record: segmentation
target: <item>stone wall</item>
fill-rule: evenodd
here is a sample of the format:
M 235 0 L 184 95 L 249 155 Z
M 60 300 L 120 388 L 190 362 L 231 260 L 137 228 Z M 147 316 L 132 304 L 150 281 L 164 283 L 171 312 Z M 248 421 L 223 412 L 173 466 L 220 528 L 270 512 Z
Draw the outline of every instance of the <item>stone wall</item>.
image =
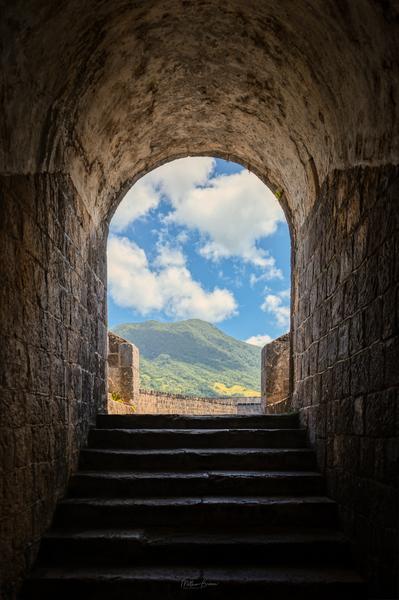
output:
M 174 394 L 169 394 L 146 390 L 140 390 L 139 400 L 137 406 L 137 413 L 142 414 L 178 414 L 195 415 L 248 414 L 262 414 L 261 398 L 225 398 L 197 397 Z
M 346 530 L 357 542 L 357 556 L 371 580 L 372 591 L 381 598 L 395 598 L 398 572 L 399 446 L 399 235 L 399 168 L 388 166 L 379 168 L 356 168 L 349 171 L 332 173 L 323 187 L 319 201 L 297 237 L 295 249 L 294 357 L 295 385 L 294 404 L 300 411 L 303 423 L 308 426 L 310 439 L 317 449 L 320 466 L 327 476 L 328 493 L 338 501 Z
M 262 348 L 261 363 L 261 379 L 262 401 L 266 413 L 271 405 L 276 405 L 273 412 L 287 411 L 289 407 L 290 383 L 290 334 L 285 334 L 267 344 Z
M 117 394 L 124 401 L 133 404 L 138 401 L 139 389 L 139 352 L 138 348 L 126 340 L 109 331 L 108 332 L 108 355 L 107 359 L 108 375 L 108 394 Z
M 77 464 L 79 448 L 85 441 L 88 429 L 105 400 L 105 363 L 103 359 L 106 339 L 105 274 L 94 248 L 105 253 L 105 245 L 99 228 L 93 225 L 92 216 L 80 199 L 67 176 L 44 174 L 33 176 L 0 176 L 0 425 L 1 515 L 0 526 L 1 598 L 11 598 L 16 585 L 35 555 L 41 535 L 50 523 L 56 501 L 64 492 L 69 475 Z
M 136 412 L 135 407 L 126 403 L 118 401 L 114 401 L 110 396 L 108 396 L 107 405 L 107 414 L 135 414 Z
M 280 414 L 289 412 L 293 411 L 292 404 L 291 396 L 287 396 L 287 397 L 280 400 L 272 404 L 267 405 L 266 412 L 268 414 Z

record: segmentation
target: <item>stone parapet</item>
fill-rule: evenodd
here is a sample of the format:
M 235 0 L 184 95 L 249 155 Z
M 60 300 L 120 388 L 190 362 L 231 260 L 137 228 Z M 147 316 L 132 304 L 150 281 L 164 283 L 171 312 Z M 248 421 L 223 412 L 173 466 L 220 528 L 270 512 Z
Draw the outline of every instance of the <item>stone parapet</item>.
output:
M 261 380 L 262 400 L 264 412 L 286 412 L 290 407 L 290 387 L 289 382 L 290 360 L 290 334 L 288 333 L 280 337 L 265 345 L 262 350 L 261 365 Z M 274 406 L 274 410 L 270 409 Z
M 133 404 L 137 401 L 139 393 L 139 349 L 131 343 L 111 332 L 108 332 L 108 391 L 111 396 L 114 394 L 125 402 Z
M 177 414 L 198 415 L 207 414 L 211 415 L 232 414 L 261 414 L 262 410 L 261 398 L 238 398 L 198 397 L 185 395 L 164 393 L 151 390 L 140 390 L 139 398 L 137 406 L 137 413 L 142 414 Z

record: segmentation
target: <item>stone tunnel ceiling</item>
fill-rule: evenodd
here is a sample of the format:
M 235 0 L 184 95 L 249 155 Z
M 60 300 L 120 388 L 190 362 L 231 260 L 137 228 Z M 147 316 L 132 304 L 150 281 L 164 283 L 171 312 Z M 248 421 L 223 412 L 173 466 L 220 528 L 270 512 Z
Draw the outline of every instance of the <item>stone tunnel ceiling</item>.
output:
M 390 135 L 397 121 L 398 80 L 390 76 L 397 67 L 399 44 L 394 32 L 399 13 L 389 2 L 318 0 L 299 3 L 287 0 L 231 0 L 222 3 L 215 0 L 112 1 L 85 2 L 70 0 L 59 3 L 41 0 L 17 0 L 3 8 L 3 78 L 2 111 L 5 116 L 2 133 L 6 141 L 0 159 L 2 173 L 66 171 L 99 221 L 109 218 L 128 183 L 163 162 L 180 156 L 204 154 L 234 159 L 248 166 L 266 182 L 285 191 L 283 203 L 295 230 L 303 221 L 328 171 L 345 166 L 397 162 L 399 140 Z

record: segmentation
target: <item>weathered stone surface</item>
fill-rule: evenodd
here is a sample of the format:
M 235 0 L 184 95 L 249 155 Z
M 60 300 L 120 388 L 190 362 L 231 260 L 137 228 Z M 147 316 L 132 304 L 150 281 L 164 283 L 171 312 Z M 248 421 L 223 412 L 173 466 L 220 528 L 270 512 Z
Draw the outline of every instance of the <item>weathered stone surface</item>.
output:
M 170 414 L 193 415 L 220 415 L 227 414 L 250 415 L 258 415 L 263 414 L 263 406 L 260 398 L 253 397 L 219 398 L 201 397 L 187 396 L 179 394 L 170 394 L 146 390 L 140 390 L 137 405 L 137 414 Z
M 121 400 L 133 406 L 137 405 L 139 393 L 139 383 L 140 379 L 139 370 L 139 350 L 131 343 L 110 331 L 108 331 L 108 357 L 107 361 L 108 367 L 108 394 L 115 394 L 119 396 Z M 115 404 L 110 405 L 108 399 L 108 404 L 109 408 Z
M 265 412 L 269 412 L 270 406 L 276 404 L 280 405 L 273 407 L 273 412 L 287 412 L 290 405 L 290 356 L 291 352 L 290 345 L 290 334 L 285 334 L 262 347 L 261 364 L 261 375 L 262 403 Z
M 294 338 L 294 406 L 298 407 L 313 439 L 322 465 L 327 467 L 327 478 L 330 494 L 338 500 L 346 528 L 358 541 L 358 556 L 375 587 L 374 593 L 389 598 L 394 598 L 396 582 L 396 558 L 390 546 L 383 543 L 388 528 L 397 528 L 398 493 L 397 476 L 399 450 L 397 389 L 399 384 L 399 339 L 396 327 L 396 307 L 393 300 L 396 296 L 396 285 L 393 275 L 396 268 L 395 244 L 398 237 L 397 214 L 399 196 L 394 203 L 391 193 L 399 177 L 398 167 L 389 166 L 381 169 L 357 169 L 332 174 L 323 187 L 319 204 L 309 216 L 301 232 L 316 254 L 318 250 L 324 261 L 319 261 L 318 290 L 324 289 L 323 281 L 331 278 L 331 265 L 351 241 L 355 249 L 361 238 L 361 259 L 355 259 L 352 271 L 346 270 L 346 276 L 329 288 L 330 296 L 320 295 L 315 304 L 315 311 L 295 321 Z M 329 320 L 325 336 L 319 328 L 312 326 L 312 340 L 303 340 L 302 331 L 328 303 L 328 312 L 340 294 L 339 305 L 344 308 L 341 320 Z M 309 398 L 306 385 L 309 370 L 313 377 L 315 370 L 304 369 L 310 344 L 318 343 L 318 357 L 317 370 L 323 381 L 321 392 Z M 296 257 L 295 285 L 305 295 L 307 266 L 313 258 L 300 249 Z M 335 236 L 333 254 L 324 254 L 326 230 L 336 231 L 340 226 L 341 212 L 351 221 L 343 237 Z M 360 198 L 353 209 L 353 197 L 338 190 L 353 189 L 358 186 Z M 320 410 L 321 403 L 327 403 L 327 412 Z M 366 222 L 370 233 L 365 243 Z M 396 508 L 392 508 L 392 497 L 396 497 Z M 363 531 L 356 528 L 361 520 Z M 385 521 L 381 521 L 382 515 L 389 515 Z M 339 343 L 336 352 L 335 335 Z M 379 579 L 384 571 L 384 580 Z M 381 525 L 375 525 L 376 518 Z
M 102 415 L 97 418 L 97 428 L 91 431 L 80 470 L 73 478 L 66 499 L 58 504 L 53 528 L 43 540 L 37 566 L 22 590 L 21 600 L 78 597 L 84 587 L 86 597 L 102 599 L 111 596 L 157 598 L 163 595 L 182 600 L 192 595 L 193 589 L 182 589 L 181 577 L 190 569 L 196 579 L 205 572 L 216 585 L 218 598 L 282 598 L 333 599 L 338 598 L 364 599 L 364 583 L 351 567 L 349 540 L 336 531 L 337 515 L 336 504 L 324 496 L 323 479 L 314 469 L 314 452 L 307 448 L 297 449 L 305 443 L 304 431 L 298 428 L 297 415 L 264 415 L 256 417 L 183 417 L 160 415 Z M 199 587 L 205 597 L 209 595 L 204 587 Z M 154 578 L 160 584 L 154 589 Z M 137 568 L 141 569 L 139 583 Z
M 15 580 L 25 571 L 34 555 L 40 538 L 50 522 L 55 503 L 64 490 L 70 472 L 76 467 L 78 453 L 98 410 L 103 408 L 105 399 L 105 372 L 104 353 L 98 333 L 103 327 L 106 332 L 106 315 L 100 304 L 94 312 L 86 299 L 90 293 L 104 295 L 105 288 L 98 274 L 97 253 L 104 247 L 101 228 L 95 231 L 86 245 L 81 245 L 81 237 L 93 228 L 92 215 L 77 201 L 75 188 L 68 177 L 57 174 L 44 174 L 33 176 L 4 176 L 0 178 L 1 209 L 0 228 L 0 243 L 2 258 L 0 265 L 0 285 L 3 302 L 0 313 L 1 358 L 0 363 L 0 428 L 1 496 L 2 526 L 0 555 L 2 564 L 3 587 L 0 594 L 4 599 L 12 596 Z M 80 316 L 78 320 L 71 320 L 71 312 Z M 47 210 L 40 208 L 46 200 Z M 73 214 L 73 221 L 67 217 L 67 213 Z

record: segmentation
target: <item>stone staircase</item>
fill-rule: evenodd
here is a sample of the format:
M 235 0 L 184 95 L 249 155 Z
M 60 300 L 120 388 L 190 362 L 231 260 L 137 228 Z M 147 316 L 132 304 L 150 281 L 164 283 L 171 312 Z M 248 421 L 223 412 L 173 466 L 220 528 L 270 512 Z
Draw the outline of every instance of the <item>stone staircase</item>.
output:
M 182 417 L 171 415 L 98 415 L 96 428 L 90 432 L 88 447 L 81 452 L 80 470 L 72 479 L 67 498 L 58 504 L 52 527 L 43 538 L 36 567 L 25 584 L 21 597 L 32 599 L 81 599 L 192 598 L 194 593 L 202 598 L 301 599 L 366 598 L 364 584 L 352 568 L 349 543 L 338 530 L 336 504 L 324 495 L 323 479 L 317 471 L 313 451 L 307 447 L 305 430 L 299 428 L 297 415 L 206 417 Z

